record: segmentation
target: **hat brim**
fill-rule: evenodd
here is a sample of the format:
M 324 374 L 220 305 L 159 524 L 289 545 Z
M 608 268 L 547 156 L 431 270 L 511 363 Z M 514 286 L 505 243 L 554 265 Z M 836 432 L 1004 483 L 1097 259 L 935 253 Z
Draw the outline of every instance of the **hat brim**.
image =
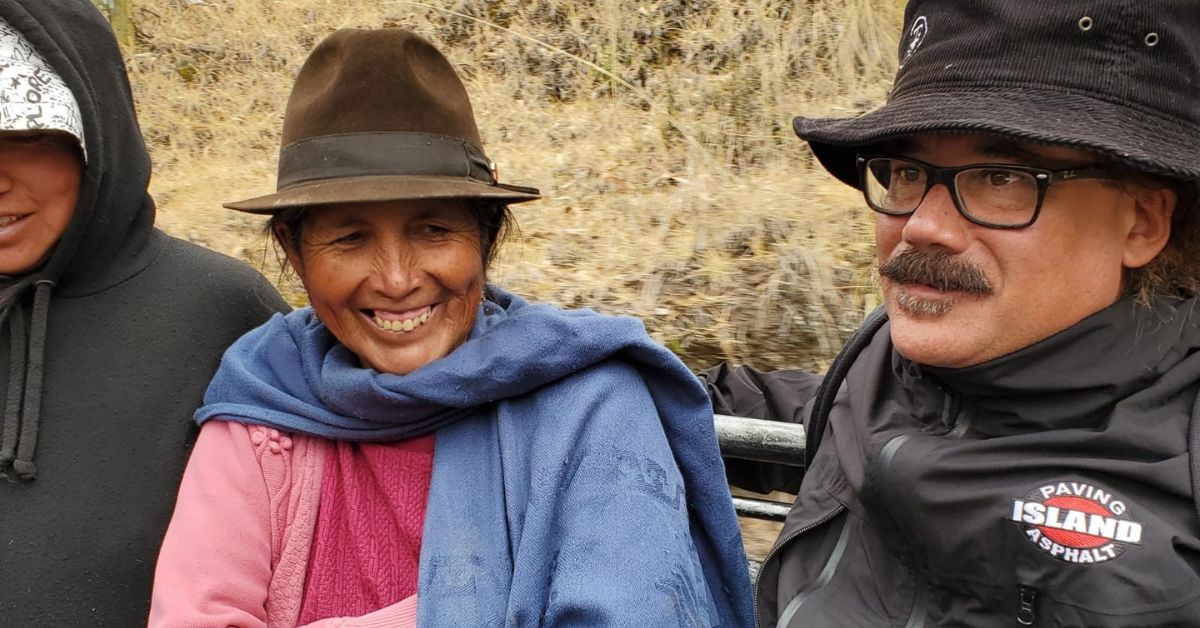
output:
M 809 143 L 816 157 L 829 172 L 849 186 L 859 187 L 856 157 L 864 148 L 916 134 L 954 132 L 979 132 L 994 133 L 1033 143 L 1063 145 L 1096 151 L 1151 173 L 1184 180 L 1200 179 L 1200 126 L 1072 92 L 1021 87 L 959 87 L 943 85 L 918 92 L 896 95 L 882 107 L 861 117 L 840 119 L 796 117 L 793 121 L 794 132 Z
M 489 185 L 462 178 L 406 175 L 402 176 L 370 176 L 338 178 L 307 182 L 289 187 L 272 194 L 223 204 L 227 208 L 255 214 L 272 214 L 289 208 L 347 203 L 465 198 L 495 201 L 511 204 L 536 200 L 541 197 L 537 189 L 503 184 Z

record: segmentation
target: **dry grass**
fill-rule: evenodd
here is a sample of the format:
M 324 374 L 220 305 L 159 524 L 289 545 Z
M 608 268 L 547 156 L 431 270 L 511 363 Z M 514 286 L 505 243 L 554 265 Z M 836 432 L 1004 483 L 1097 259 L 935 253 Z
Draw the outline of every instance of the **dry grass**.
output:
M 792 114 L 848 115 L 882 102 L 893 67 L 901 5 L 895 0 L 643 0 L 430 0 L 422 2 L 343 0 L 134 0 L 139 42 L 129 55 L 131 75 L 156 169 L 152 189 L 160 205 L 159 224 L 170 232 L 245 259 L 277 275 L 260 233 L 260 220 L 220 209 L 220 202 L 272 191 L 279 128 L 292 77 L 313 45 L 336 28 L 405 25 L 432 39 L 455 62 L 469 88 L 488 152 L 500 164 L 503 180 L 540 187 L 546 200 L 515 208 L 522 234 L 506 246 L 492 279 L 533 299 L 643 317 L 654 335 L 697 367 L 725 359 L 767 367 L 824 365 L 870 304 L 871 229 L 856 194 L 828 178 L 789 129 Z M 284 285 L 294 302 L 302 299 L 293 286 Z

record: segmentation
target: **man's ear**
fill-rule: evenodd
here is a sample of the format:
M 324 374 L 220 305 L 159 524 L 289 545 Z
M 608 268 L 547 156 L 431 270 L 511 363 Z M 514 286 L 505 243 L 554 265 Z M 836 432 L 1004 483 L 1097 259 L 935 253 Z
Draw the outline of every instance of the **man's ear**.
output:
M 1147 265 L 1163 251 L 1171 235 L 1172 218 L 1178 199 L 1176 191 L 1165 187 L 1148 187 L 1139 185 L 1130 189 L 1135 203 L 1135 217 L 1126 239 L 1123 265 L 1127 268 L 1138 268 Z
M 276 241 L 280 243 L 288 262 L 304 284 L 305 280 L 305 270 L 303 264 L 303 259 L 297 247 L 300 246 L 299 238 L 294 238 L 292 233 L 287 224 L 277 224 L 272 227 Z

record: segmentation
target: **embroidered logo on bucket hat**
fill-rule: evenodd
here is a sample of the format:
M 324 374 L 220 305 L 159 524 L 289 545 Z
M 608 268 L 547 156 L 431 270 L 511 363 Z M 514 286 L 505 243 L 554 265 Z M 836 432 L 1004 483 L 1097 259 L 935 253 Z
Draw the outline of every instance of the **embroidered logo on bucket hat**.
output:
M 928 22 L 925 16 L 920 16 L 914 22 L 911 28 L 910 28 L 906 47 L 902 55 L 900 66 L 902 68 L 921 45 L 923 43 L 928 32 Z
M 75 97 L 62 79 L 24 36 L 5 21 L 0 20 L 0 131 L 31 131 L 54 130 L 66 132 L 77 138 L 86 160 L 86 144 L 84 137 L 82 118 Z

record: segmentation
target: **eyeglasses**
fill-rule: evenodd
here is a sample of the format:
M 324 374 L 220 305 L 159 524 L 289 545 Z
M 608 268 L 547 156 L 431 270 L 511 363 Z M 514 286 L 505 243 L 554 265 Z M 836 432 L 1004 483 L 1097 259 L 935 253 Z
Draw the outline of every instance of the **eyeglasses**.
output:
M 1079 179 L 1117 179 L 1109 167 L 1095 166 L 1053 170 L 1030 166 L 1007 164 L 971 164 L 963 166 L 943 168 L 910 158 L 861 154 L 857 159 L 861 187 L 868 205 L 875 211 L 892 216 L 906 216 L 914 213 L 933 186 L 940 183 L 946 186 L 957 209 L 967 220 L 982 226 L 1001 229 L 1017 229 L 1031 225 L 1038 217 L 1047 188 L 1055 182 Z

